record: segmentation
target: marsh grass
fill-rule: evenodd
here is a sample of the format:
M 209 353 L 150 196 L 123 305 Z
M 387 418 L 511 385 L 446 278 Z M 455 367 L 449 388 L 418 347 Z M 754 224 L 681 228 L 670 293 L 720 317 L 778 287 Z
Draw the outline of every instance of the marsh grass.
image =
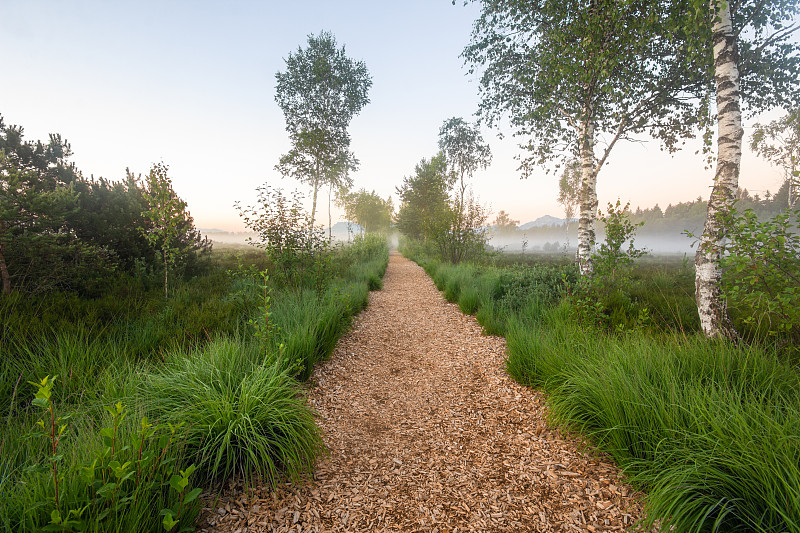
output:
M 263 320 L 263 285 L 257 273 L 265 268 L 262 254 L 244 253 L 214 257 L 215 268 L 203 276 L 181 282 L 168 300 L 129 279 L 110 282 L 107 293 L 95 299 L 79 298 L 70 293 L 25 297 L 15 294 L 0 301 L 0 415 L 5 423 L 0 433 L 0 530 L 41 532 L 55 506 L 53 476 L 47 470 L 49 459 L 47 442 L 36 434 L 38 414 L 31 402 L 34 390 L 29 383 L 48 375 L 60 375 L 53 397 L 59 414 L 71 416 L 58 450 L 65 509 L 87 507 L 86 516 L 95 516 L 86 531 L 109 531 L 108 523 L 95 520 L 103 508 L 95 503 L 81 479 L 81 469 L 90 464 L 104 438 L 98 432 L 110 422 L 105 407 L 121 400 L 130 414 L 119 427 L 120 439 L 131 439 L 143 416 L 162 426 L 180 424 L 164 458 L 174 473 L 191 465 L 198 467 L 194 477 L 205 482 L 236 476 L 276 483 L 284 478 L 295 482 L 311 472 L 322 447 L 319 433 L 298 381 L 309 376 L 315 362 L 330 355 L 339 336 L 349 327 L 353 316 L 367 305 L 369 289 L 381 287 L 389 253 L 384 240 L 369 238 L 334 253 L 326 285 L 292 293 L 273 286 L 272 317 L 275 333 L 267 339 L 255 339 L 251 320 Z M 146 486 L 113 519 L 111 531 L 163 531 L 159 510 L 180 508 L 171 490 Z M 197 508 L 186 508 L 181 524 L 193 521 Z
M 657 518 L 681 531 L 724 531 L 744 529 L 758 531 L 797 530 L 800 525 L 800 384 L 796 371 L 761 346 L 739 346 L 676 334 L 658 339 L 641 332 L 620 336 L 603 336 L 581 329 L 562 317 L 535 328 L 514 321 L 508 332 L 509 351 L 508 370 L 517 380 L 547 389 L 553 420 L 582 431 L 615 457 L 634 483 L 648 492 L 648 524 Z
M 477 293 L 477 317 L 487 333 L 506 335 L 508 349 L 507 370 L 518 382 L 547 390 L 552 421 L 582 432 L 615 458 L 634 485 L 647 492 L 645 526 L 660 521 L 662 529 L 681 531 L 800 531 L 800 372 L 768 343 L 735 344 L 706 340 L 697 334 L 696 313 L 691 294 L 691 273 L 677 260 L 667 267 L 650 263 L 635 273 L 630 289 L 632 303 L 652 309 L 652 323 L 638 329 L 607 332 L 576 320 L 574 308 L 554 281 L 563 265 L 484 265 L 477 269 L 443 264 L 420 257 L 418 262 L 426 268 L 447 298 L 468 295 L 471 311 L 473 294 Z M 619 320 L 629 321 L 630 317 L 619 314 Z
M 263 353 L 260 343 L 233 338 L 218 338 L 187 354 L 180 352 L 170 354 L 164 364 L 153 369 L 144 379 L 142 400 L 155 415 L 174 424 L 184 423 L 183 437 L 189 462 L 199 465 L 199 472 L 205 479 L 217 481 L 239 476 L 250 479 L 257 475 L 272 484 L 283 474 L 296 481 L 312 470 L 321 447 L 321 439 L 311 411 L 304 401 L 295 381 L 275 355 Z

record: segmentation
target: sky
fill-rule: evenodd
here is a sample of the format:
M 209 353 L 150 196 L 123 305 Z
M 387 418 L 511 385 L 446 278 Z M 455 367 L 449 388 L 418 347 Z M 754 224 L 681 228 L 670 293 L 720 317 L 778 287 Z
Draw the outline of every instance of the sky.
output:
M 471 121 L 480 101 L 477 76 L 469 75 L 460 55 L 469 38 L 478 7 L 448 0 L 408 0 L 393 3 L 373 0 L 218 1 L 186 0 L 119 2 L 69 0 L 3 0 L 0 4 L 0 48 L 4 53 L 0 87 L 0 112 L 6 123 L 24 126 L 26 139 L 47 139 L 48 133 L 59 133 L 72 144 L 73 160 L 83 175 L 123 180 L 126 168 L 145 175 L 155 162 L 167 163 L 175 191 L 186 201 L 199 229 L 245 230 L 233 203 L 254 204 L 259 184 L 311 192 L 307 187 L 273 170 L 281 155 L 290 149 L 283 116 L 274 98 L 275 74 L 285 69 L 285 58 L 322 30 L 331 31 L 350 57 L 365 62 L 373 80 L 369 103 L 351 123 L 352 150 L 361 163 L 353 184 L 397 201 L 395 189 L 422 158 L 436 155 L 439 128 L 446 119 L 459 116 Z M 660 150 L 657 142 L 618 144 L 597 179 L 600 206 L 618 199 L 645 208 L 708 196 L 713 177 L 698 154 L 699 141 L 691 141 L 675 156 Z M 523 139 L 497 137 L 498 130 L 483 129 L 493 153 L 493 164 L 473 177 L 474 194 L 495 213 L 503 209 L 522 224 L 544 215 L 564 216 L 557 202 L 557 177 L 542 170 L 522 181 L 514 158 Z M 782 180 L 781 172 L 745 149 L 740 184 L 754 194 L 777 190 Z M 327 195 L 319 214 L 327 221 Z M 340 211 L 334 208 L 333 221 L 343 220 Z M 760 117 L 760 121 L 777 118 L 779 112 Z

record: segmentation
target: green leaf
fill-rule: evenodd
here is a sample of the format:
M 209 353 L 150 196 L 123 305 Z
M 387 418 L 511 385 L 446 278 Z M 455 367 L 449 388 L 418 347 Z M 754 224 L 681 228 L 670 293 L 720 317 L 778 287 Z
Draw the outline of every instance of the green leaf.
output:
M 170 486 L 177 492 L 180 493 L 182 492 L 188 483 L 188 480 L 178 475 L 172 475 L 169 481 Z
M 47 399 L 40 397 L 36 397 L 32 402 L 33 406 L 39 407 L 45 409 L 49 408 L 49 403 Z
M 162 524 L 165 530 L 165 531 L 169 531 L 173 529 L 175 525 L 179 522 L 173 518 L 174 515 L 172 511 L 166 509 L 162 510 L 161 514 L 163 514 Z
M 188 503 L 195 500 L 202 492 L 202 488 L 198 487 L 199 488 L 192 489 L 186 496 L 184 500 L 184 503 Z
M 114 491 L 117 485 L 116 483 L 107 483 L 100 488 L 95 492 L 100 496 L 106 498 L 110 497 Z
M 186 478 L 187 478 L 196 470 L 196 466 L 193 464 L 183 470 L 180 471 L 182 475 Z

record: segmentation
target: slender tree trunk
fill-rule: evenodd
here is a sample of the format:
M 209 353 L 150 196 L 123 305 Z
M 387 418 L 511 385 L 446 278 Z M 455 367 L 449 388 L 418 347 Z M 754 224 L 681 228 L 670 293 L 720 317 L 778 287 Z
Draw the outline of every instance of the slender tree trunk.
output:
M 329 229 L 329 241 L 332 241 L 332 228 L 331 205 L 331 195 L 332 191 L 333 181 L 331 181 L 329 185 L 328 200 L 328 207 Z
M 311 215 L 311 226 L 310 230 L 312 234 L 313 231 L 315 220 L 317 202 L 317 198 L 320 179 L 318 174 L 315 178 L 313 186 L 313 195 Z
M 162 256 L 163 254 L 164 262 L 164 282 L 165 298 L 168 298 L 168 268 L 167 255 L 166 251 L 163 251 Z
M 11 293 L 11 289 L 10 276 L 7 268 L 7 264 L 5 258 L 6 251 L 5 238 L 5 234 L 7 230 L 7 225 L 5 221 L 0 222 L 0 277 L 2 280 L 2 294 L 6 295 Z
M 708 205 L 706 223 L 695 258 L 696 276 L 696 299 L 702 328 L 707 337 L 735 336 L 728 318 L 725 302 L 720 289 L 721 271 L 721 248 L 727 236 L 720 217 L 731 209 L 735 200 L 741 164 L 743 130 L 741 122 L 739 73 L 738 68 L 738 53 L 732 25 L 729 3 L 721 0 L 712 0 L 713 36 L 716 93 L 718 116 L 718 153 L 715 177 Z
M 594 270 L 591 259 L 595 242 L 595 225 L 598 203 L 596 189 L 596 179 L 597 175 L 595 167 L 593 146 L 594 136 L 594 124 L 587 110 L 586 115 L 582 121 L 579 135 L 581 168 L 580 195 L 580 216 L 578 228 L 578 244 L 577 257 L 581 276 L 590 276 Z

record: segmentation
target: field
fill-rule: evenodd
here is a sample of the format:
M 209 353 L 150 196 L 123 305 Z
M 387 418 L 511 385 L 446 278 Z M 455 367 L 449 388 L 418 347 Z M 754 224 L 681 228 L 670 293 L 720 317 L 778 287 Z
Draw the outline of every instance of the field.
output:
M 329 253 L 319 267 L 299 284 L 286 285 L 261 251 L 216 251 L 205 273 L 180 282 L 166 300 L 157 280 L 121 275 L 98 297 L 89 299 L 66 293 L 4 298 L 0 311 L 0 409 L 5 418 L 0 449 L 0 528 L 11 531 L 69 530 L 81 526 L 96 531 L 154 531 L 191 529 L 198 513 L 201 488 L 235 477 L 258 478 L 268 484 L 284 479 L 298 480 L 313 470 L 318 455 L 323 451 L 319 430 L 304 400 L 303 385 L 315 363 L 328 356 L 355 314 L 366 306 L 368 292 L 378 288 L 389 257 L 384 239 L 365 238 Z

